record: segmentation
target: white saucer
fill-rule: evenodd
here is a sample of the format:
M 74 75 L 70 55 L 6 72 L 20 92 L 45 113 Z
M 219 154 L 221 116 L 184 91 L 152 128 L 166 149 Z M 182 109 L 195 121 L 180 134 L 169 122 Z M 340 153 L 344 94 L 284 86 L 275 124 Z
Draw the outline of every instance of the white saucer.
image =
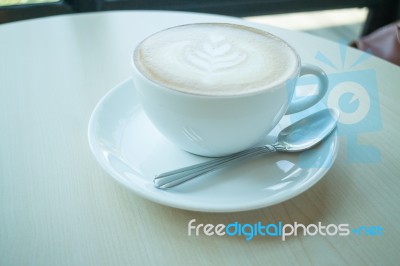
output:
M 158 203 L 182 209 L 212 212 L 228 212 L 255 209 L 272 205 L 289 199 L 307 190 L 323 177 L 332 165 L 336 157 L 338 149 L 337 133 L 335 132 L 316 148 L 300 153 L 275 153 L 208 174 L 169 190 L 161 190 L 153 187 L 153 178 L 158 173 L 205 161 L 209 159 L 184 152 L 176 147 L 162 136 L 153 126 L 147 118 L 137 98 L 135 89 L 131 80 L 127 80 L 118 85 L 103 97 L 94 109 L 89 123 L 88 134 L 90 148 L 100 164 L 111 176 L 134 192 L 148 199 Z M 274 141 L 279 130 L 301 117 L 290 116 L 284 118 L 265 140 L 270 143 Z M 314 112 L 322 107 L 314 107 L 306 112 Z M 296 116 L 304 116 L 308 114 L 304 113 Z

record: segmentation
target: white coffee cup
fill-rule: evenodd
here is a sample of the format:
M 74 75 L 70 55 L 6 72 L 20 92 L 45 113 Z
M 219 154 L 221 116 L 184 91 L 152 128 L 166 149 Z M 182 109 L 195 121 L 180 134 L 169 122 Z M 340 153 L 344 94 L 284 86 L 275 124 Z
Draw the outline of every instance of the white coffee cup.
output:
M 137 46 L 133 55 L 133 82 L 145 112 L 154 125 L 167 139 L 188 152 L 204 156 L 217 157 L 237 152 L 255 145 L 273 129 L 284 115 L 301 111 L 308 108 L 321 100 L 327 90 L 328 80 L 324 71 L 317 66 L 309 65 L 301 65 L 300 58 L 291 46 L 279 38 L 269 33 L 256 29 L 239 25 L 215 23 L 196 23 L 169 28 L 148 37 Z M 315 75 L 319 81 L 317 94 L 292 100 L 295 90 L 297 77 L 308 74 Z M 264 67 L 267 74 L 263 75 Z

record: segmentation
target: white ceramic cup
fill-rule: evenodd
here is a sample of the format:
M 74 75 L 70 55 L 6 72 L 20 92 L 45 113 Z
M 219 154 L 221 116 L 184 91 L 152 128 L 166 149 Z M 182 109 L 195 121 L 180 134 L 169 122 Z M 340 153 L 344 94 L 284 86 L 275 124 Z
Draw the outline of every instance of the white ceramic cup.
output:
M 317 66 L 309 65 L 301 65 L 300 58 L 293 48 L 287 44 L 287 49 L 292 49 L 297 59 L 295 70 L 285 81 L 271 87 L 266 84 L 265 89 L 259 91 L 234 95 L 202 95 L 178 91 L 154 81 L 144 75 L 138 68 L 134 59 L 132 60 L 133 70 L 133 82 L 145 112 L 157 129 L 169 140 L 181 148 L 191 153 L 204 156 L 215 157 L 231 154 L 248 148 L 258 143 L 275 127 L 284 115 L 301 111 L 310 107 L 320 101 L 327 91 L 328 80 L 324 71 Z M 308 74 L 315 75 L 318 79 L 318 91 L 316 95 L 298 98 L 292 101 L 296 86 L 297 77 Z

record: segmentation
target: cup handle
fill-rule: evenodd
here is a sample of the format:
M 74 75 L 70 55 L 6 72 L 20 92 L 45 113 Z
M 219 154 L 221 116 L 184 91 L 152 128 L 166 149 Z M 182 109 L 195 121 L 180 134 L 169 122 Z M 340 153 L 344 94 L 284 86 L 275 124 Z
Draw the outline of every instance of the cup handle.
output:
M 304 64 L 306 65 L 302 65 L 299 76 L 309 75 L 315 75 L 318 79 L 319 83 L 318 84 L 318 91 L 317 95 L 299 97 L 295 97 L 295 92 L 294 94 L 288 108 L 286 114 L 290 114 L 299 112 L 304 110 L 312 106 L 318 102 L 323 98 L 327 91 L 328 87 L 328 79 L 326 73 L 320 68 L 316 66 L 308 64 Z

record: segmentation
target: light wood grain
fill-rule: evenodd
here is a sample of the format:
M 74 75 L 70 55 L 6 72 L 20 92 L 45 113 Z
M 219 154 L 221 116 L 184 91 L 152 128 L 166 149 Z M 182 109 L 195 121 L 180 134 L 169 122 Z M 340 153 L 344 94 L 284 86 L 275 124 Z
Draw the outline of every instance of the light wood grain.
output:
M 397 121 L 400 115 L 399 100 L 400 68 L 373 57 L 358 69 L 371 68 L 376 71 L 383 128 L 379 132 L 366 133 L 359 137 L 360 142 L 373 144 L 381 151 L 381 161 L 373 164 L 352 164 L 347 159 L 347 147 L 345 137 L 341 137 L 339 155 L 333 167 L 321 181 L 308 191 L 288 201 L 268 208 L 238 213 L 200 213 L 169 208 L 143 199 L 117 183 L 101 169 L 90 152 L 87 141 L 87 126 L 89 117 L 96 103 L 111 87 L 130 76 L 130 55 L 135 45 L 147 34 L 170 25 L 201 21 L 239 21 L 231 18 L 186 13 L 150 12 L 110 12 L 73 16 L 62 16 L 8 24 L 0 27 L 0 253 L 0 265 L 188 265 L 326 265 L 396 265 L 400 260 L 398 249 L 400 238 L 399 224 L 400 182 L 399 127 Z M 228 224 L 236 221 L 243 223 L 312 223 L 334 224 L 347 223 L 354 226 L 377 225 L 384 227 L 384 236 L 354 236 L 342 237 L 304 236 L 290 237 L 285 241 L 271 237 L 257 237 L 247 242 L 243 237 L 187 236 L 187 223 L 194 218 L 197 223 Z M 315 52 L 320 51 L 339 61 L 338 45 L 310 35 L 262 26 L 286 39 L 298 49 L 305 61 L 321 65 L 329 74 L 335 71 L 315 61 Z M 351 49 L 348 56 L 356 58 L 360 53 Z M 368 158 L 368 153 L 355 155 Z

